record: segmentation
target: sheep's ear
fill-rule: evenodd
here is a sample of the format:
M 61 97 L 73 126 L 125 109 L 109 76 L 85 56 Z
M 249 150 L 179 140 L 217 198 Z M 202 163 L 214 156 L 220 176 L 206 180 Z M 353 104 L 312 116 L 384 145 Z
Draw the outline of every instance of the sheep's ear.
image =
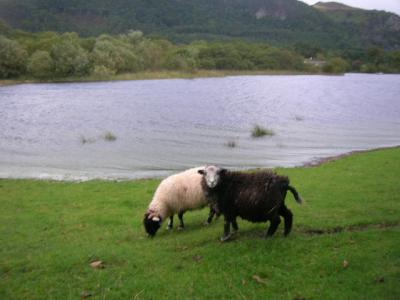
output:
M 205 175 L 205 170 L 200 170 L 202 169 L 198 170 L 198 173 L 202 175 Z
M 223 168 L 221 170 L 220 168 L 219 174 L 221 175 L 225 175 L 228 170 Z

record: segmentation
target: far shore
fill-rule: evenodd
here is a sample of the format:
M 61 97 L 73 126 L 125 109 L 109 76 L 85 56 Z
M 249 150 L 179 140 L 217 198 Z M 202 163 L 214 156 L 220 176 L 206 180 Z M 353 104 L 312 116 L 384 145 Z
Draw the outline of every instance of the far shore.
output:
M 328 163 L 335 162 L 342 159 L 356 155 L 365 154 L 382 151 L 400 149 L 400 145 L 392 146 L 380 147 L 362 150 L 358 150 L 346 152 L 341 154 L 314 159 L 297 166 L 289 167 L 277 167 L 271 168 L 274 170 L 305 169 L 318 167 L 324 165 Z M 117 182 L 144 181 L 142 180 L 160 180 L 166 176 L 151 176 L 149 177 L 125 178 L 107 178 L 109 179 L 101 178 L 79 179 L 57 179 L 53 178 L 18 177 L 0 177 L 0 180 L 8 180 L 37 181 L 35 180 L 42 181 L 67 182 L 87 182 L 91 181 L 110 182 L 114 181 Z M 247 172 L 255 172 L 268 169 L 272 169 L 267 167 L 260 167 L 258 168 L 251 168 L 241 170 Z
M 160 71 L 146 71 L 134 73 L 127 73 L 101 77 L 95 76 L 73 77 L 64 78 L 44 79 L 43 80 L 31 78 L 7 79 L 0 80 L 0 86 L 27 83 L 58 83 L 81 82 L 115 81 L 134 80 L 171 79 L 187 79 L 220 77 L 235 76 L 239 76 L 276 75 L 344 75 L 342 74 L 331 74 L 315 72 L 281 70 L 259 70 L 255 71 L 249 70 L 207 70 L 185 71 L 167 71 L 164 70 Z

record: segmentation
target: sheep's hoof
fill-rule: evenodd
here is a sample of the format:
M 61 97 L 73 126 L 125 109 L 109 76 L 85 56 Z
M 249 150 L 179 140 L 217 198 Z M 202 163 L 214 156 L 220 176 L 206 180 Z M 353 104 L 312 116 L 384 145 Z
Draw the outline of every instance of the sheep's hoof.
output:
M 220 239 L 221 242 L 225 242 L 230 240 L 232 236 L 232 234 L 230 234 L 226 236 L 222 236 Z
M 211 224 L 211 222 L 206 221 L 202 224 L 205 226 L 207 226 Z
M 170 231 L 174 228 L 171 226 L 167 226 L 166 229 L 168 231 Z
M 177 230 L 178 229 L 180 231 L 184 230 L 185 228 L 182 226 L 178 226 Z

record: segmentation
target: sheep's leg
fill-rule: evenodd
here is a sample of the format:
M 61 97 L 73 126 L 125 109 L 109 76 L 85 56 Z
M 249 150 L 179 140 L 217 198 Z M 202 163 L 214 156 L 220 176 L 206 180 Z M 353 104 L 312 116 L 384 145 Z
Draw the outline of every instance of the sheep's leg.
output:
M 236 219 L 236 218 L 232 221 L 232 226 L 235 234 L 239 229 L 238 226 Z
M 280 207 L 279 213 L 284 219 L 284 235 L 286 236 L 291 232 L 293 221 L 293 215 L 290 209 L 289 209 L 284 205 Z
M 211 223 L 213 218 L 215 214 L 216 213 L 214 209 L 210 206 L 210 209 L 208 218 L 205 224 L 206 225 L 212 224 Z
M 224 235 L 220 238 L 221 242 L 224 242 L 230 239 L 231 237 L 230 231 L 230 227 L 231 221 L 226 218 L 225 216 L 224 229 Z
M 180 212 L 178 215 L 179 221 L 180 221 L 180 225 L 179 225 L 178 229 L 184 229 L 184 227 L 183 216 L 184 212 Z
M 279 215 L 277 215 L 271 219 L 271 223 L 269 227 L 265 237 L 267 238 L 273 235 L 277 229 L 281 221 Z
M 173 228 L 173 221 L 174 215 L 171 215 L 169 219 L 168 225 L 167 226 L 167 230 L 172 230 Z

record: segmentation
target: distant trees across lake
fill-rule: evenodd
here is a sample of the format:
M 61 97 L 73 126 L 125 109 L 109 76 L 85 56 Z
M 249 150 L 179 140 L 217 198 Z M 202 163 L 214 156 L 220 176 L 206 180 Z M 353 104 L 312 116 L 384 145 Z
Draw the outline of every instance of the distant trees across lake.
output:
M 92 76 L 96 78 L 110 78 L 117 74 L 147 71 L 177 70 L 191 72 L 198 70 L 276 70 L 339 73 L 350 71 L 373 72 L 400 72 L 400 51 L 387 52 L 379 48 L 372 48 L 364 50 L 351 50 L 325 51 L 315 46 L 304 44 L 298 44 L 292 47 L 280 48 L 272 46 L 267 43 L 242 41 L 196 41 L 189 44 L 174 44 L 164 38 L 146 37 L 139 31 L 131 30 L 124 34 L 114 35 L 101 35 L 97 37 L 82 38 L 76 32 L 60 34 L 53 32 L 28 33 L 17 30 L 11 30 L 0 26 L 0 78 L 30 78 L 44 80 Z

